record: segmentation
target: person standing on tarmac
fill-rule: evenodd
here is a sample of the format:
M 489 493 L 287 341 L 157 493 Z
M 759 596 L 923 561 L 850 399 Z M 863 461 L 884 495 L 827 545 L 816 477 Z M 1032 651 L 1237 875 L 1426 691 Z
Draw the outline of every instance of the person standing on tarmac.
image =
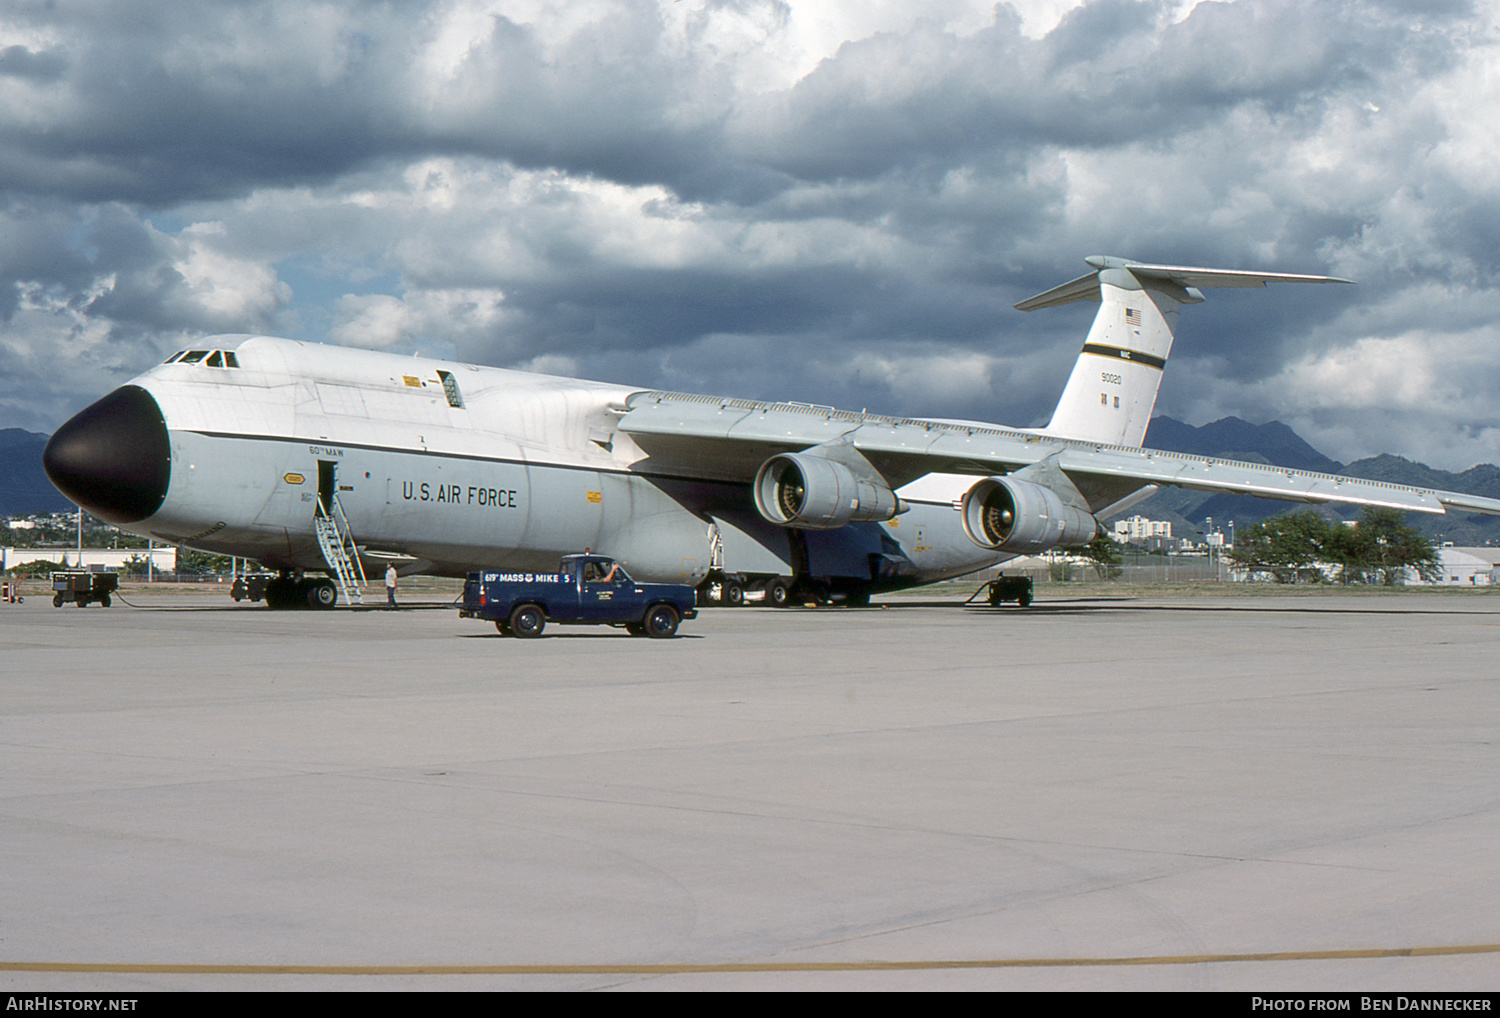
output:
M 395 597 L 397 582 L 397 572 L 394 564 L 388 564 L 385 576 L 385 585 L 388 601 L 388 610 L 394 610 L 398 608 Z

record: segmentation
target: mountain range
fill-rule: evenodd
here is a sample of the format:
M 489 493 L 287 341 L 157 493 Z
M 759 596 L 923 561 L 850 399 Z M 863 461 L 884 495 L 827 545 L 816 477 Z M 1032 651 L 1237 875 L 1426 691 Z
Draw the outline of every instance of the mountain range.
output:
M 42 468 L 41 455 L 49 436 L 14 428 L 0 429 L 0 516 L 17 516 L 51 512 L 73 511 L 74 505 L 53 486 Z
M 1239 460 L 1500 498 L 1500 467 L 1485 463 L 1459 473 L 1444 471 L 1386 453 L 1344 465 L 1321 454 L 1281 421 L 1256 425 L 1232 416 L 1198 427 L 1164 416 L 1153 417 L 1144 443 L 1150 448 Z M 0 430 L 0 517 L 73 510 L 73 505 L 51 485 L 41 466 L 41 454 L 49 436 L 13 428 Z M 1300 507 L 1296 504 L 1246 496 L 1218 495 L 1164 487 L 1162 491 L 1129 510 L 1129 514 L 1171 521 L 1178 536 L 1191 536 L 1205 528 L 1205 521 L 1211 517 L 1219 528 L 1231 519 L 1239 526 Z M 1448 515 L 1413 519 L 1430 539 L 1464 545 L 1500 544 L 1500 517 Z M 1347 518 L 1357 517 L 1358 510 L 1340 511 L 1325 507 L 1318 511 Z

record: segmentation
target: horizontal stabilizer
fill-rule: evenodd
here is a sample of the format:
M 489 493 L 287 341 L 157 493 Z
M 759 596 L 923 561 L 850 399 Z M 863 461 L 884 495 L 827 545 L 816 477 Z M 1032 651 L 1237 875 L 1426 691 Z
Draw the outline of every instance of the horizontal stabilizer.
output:
M 1243 287 L 1264 286 L 1270 282 L 1331 283 L 1352 283 L 1351 280 L 1327 276 L 1150 264 L 1109 256 L 1092 256 L 1084 260 L 1096 270 L 1014 305 L 1019 310 L 1025 311 L 1057 306 L 1081 300 L 1100 301 L 1100 274 L 1108 270 L 1122 269 L 1138 279 L 1165 282 L 1183 290 L 1202 287 Z

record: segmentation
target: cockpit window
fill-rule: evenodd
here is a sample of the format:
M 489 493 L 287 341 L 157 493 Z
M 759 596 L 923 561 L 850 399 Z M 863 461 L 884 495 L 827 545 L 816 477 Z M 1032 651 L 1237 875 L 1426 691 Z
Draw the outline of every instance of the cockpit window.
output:
M 223 368 L 238 369 L 240 365 L 236 354 L 231 351 L 216 351 L 195 350 L 177 352 L 164 363 L 177 363 L 188 364 L 202 362 L 203 366 L 215 368 Z

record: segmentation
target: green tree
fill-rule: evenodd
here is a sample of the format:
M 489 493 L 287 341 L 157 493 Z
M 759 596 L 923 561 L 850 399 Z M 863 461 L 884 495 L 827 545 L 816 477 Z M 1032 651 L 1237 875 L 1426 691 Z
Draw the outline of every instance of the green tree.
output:
M 1355 526 L 1345 523 L 1332 525 L 1324 548 L 1326 560 L 1339 567 L 1339 579 L 1341 583 L 1367 582 L 1365 542 Z
M 15 575 L 28 575 L 32 576 L 45 575 L 64 568 L 57 563 L 49 560 L 33 560 L 11 566 L 6 571 Z
M 1099 578 L 1118 578 L 1122 572 L 1122 557 L 1119 545 L 1106 533 L 1101 531 L 1095 538 L 1086 545 L 1065 549 L 1068 553 L 1078 555 L 1090 562 Z
M 1378 582 L 1389 587 L 1403 583 L 1410 571 L 1431 582 L 1441 575 L 1441 567 L 1437 552 L 1431 541 L 1408 523 L 1406 514 L 1394 509 L 1378 507 L 1368 507 L 1363 510 L 1358 524 L 1341 535 L 1341 554 L 1347 558 L 1346 572 L 1352 567 L 1367 582 Z
M 1299 580 L 1317 581 L 1323 576 L 1316 563 L 1329 561 L 1330 543 L 1333 539 L 1332 528 L 1319 514 L 1310 509 L 1279 515 L 1240 529 L 1229 557 L 1236 567 L 1252 572 L 1270 572 L 1278 583 L 1293 583 Z

